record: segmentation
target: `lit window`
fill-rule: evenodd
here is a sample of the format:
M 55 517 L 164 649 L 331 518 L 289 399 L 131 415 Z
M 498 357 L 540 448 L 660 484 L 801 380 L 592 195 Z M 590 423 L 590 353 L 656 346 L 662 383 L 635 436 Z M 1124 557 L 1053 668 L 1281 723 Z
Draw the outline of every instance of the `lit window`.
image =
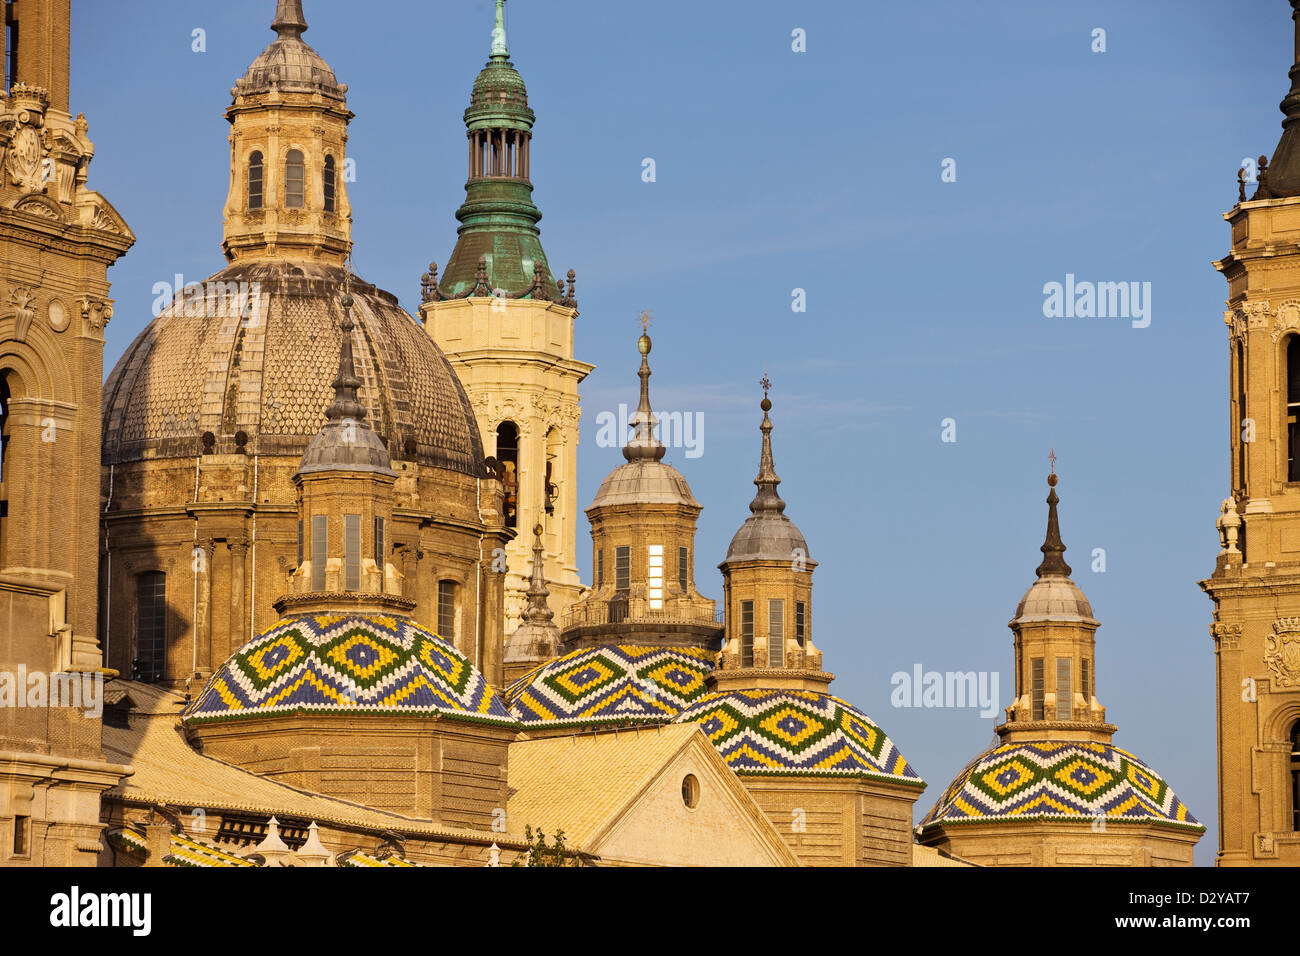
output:
M 648 581 L 647 596 L 651 610 L 663 610 L 663 588 L 664 584 L 663 567 L 663 545 L 649 545 L 648 550 Z
M 303 208 L 305 204 L 305 171 L 303 154 L 297 150 L 291 150 L 287 155 L 285 165 L 285 208 Z

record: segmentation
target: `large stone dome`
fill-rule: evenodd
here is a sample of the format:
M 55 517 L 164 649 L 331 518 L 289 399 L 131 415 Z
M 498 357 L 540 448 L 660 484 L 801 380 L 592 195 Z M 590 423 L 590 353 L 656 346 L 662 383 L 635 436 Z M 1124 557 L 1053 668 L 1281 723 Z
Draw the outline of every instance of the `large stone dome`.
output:
M 251 455 L 300 457 L 320 429 L 324 410 L 334 398 L 330 383 L 340 350 L 344 269 L 323 263 L 269 261 L 233 265 L 203 282 L 204 298 L 197 293 L 173 301 L 130 345 L 104 385 L 104 463 L 244 452 Z M 354 355 L 366 419 L 394 457 L 480 477 L 484 458 L 478 427 L 465 391 L 441 350 L 392 295 L 352 276 Z

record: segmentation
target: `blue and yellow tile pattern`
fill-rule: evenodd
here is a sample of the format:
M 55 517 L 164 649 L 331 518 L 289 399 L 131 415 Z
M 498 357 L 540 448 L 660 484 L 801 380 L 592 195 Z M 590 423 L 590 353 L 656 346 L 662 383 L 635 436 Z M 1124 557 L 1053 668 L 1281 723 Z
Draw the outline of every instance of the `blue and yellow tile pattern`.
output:
M 505 699 L 520 722 L 526 726 L 547 725 L 575 725 L 671 722 L 683 709 L 706 694 L 705 677 L 712 668 L 715 653 L 693 648 L 623 645 L 588 648 L 567 654 L 528 673 L 505 690 Z
M 706 695 L 678 716 L 677 722 L 697 722 L 735 773 L 742 775 L 865 777 L 924 787 L 924 782 L 884 732 L 863 713 L 835 696 L 808 691 L 784 690 L 740 690 Z
M 987 822 L 1058 820 L 1155 823 L 1200 831 L 1205 830 L 1159 775 L 1132 754 L 1106 743 L 1037 741 L 998 745 L 976 758 L 960 774 L 922 821 L 922 827 Z
M 445 640 L 406 619 L 373 615 L 339 615 L 303 615 L 283 619 L 234 654 L 217 672 L 182 716 L 189 723 L 289 713 L 391 714 L 432 715 L 512 725 L 515 720 L 478 670 Z

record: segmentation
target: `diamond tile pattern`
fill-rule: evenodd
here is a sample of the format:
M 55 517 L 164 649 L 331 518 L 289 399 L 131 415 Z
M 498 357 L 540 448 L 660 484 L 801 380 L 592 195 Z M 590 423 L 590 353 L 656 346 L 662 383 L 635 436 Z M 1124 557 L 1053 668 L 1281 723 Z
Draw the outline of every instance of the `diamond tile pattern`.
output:
M 867 777 L 923 787 L 923 781 L 880 727 L 859 710 L 835 696 L 809 691 L 783 690 L 739 690 L 705 696 L 679 715 L 677 723 L 697 722 L 733 770 L 740 775 Z
M 923 826 L 986 822 L 1058 820 L 1150 822 L 1202 831 L 1206 828 L 1197 821 L 1160 776 L 1132 754 L 1108 744 L 1085 742 L 1057 742 L 1041 741 L 1000 745 L 982 754 L 963 770 L 922 821 Z

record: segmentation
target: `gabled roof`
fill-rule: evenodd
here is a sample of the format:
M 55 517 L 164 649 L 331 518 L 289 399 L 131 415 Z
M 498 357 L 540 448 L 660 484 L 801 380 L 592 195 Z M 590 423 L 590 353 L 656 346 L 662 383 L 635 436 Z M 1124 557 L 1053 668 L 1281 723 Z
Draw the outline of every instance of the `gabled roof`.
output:
M 667 725 L 659 727 L 521 741 L 510 744 L 507 817 L 510 834 L 518 836 L 527 825 L 550 836 L 562 829 L 569 847 L 614 862 L 698 865 L 799 865 L 796 857 L 738 779 L 695 725 Z M 688 810 L 681 795 L 685 774 L 697 776 L 701 794 L 697 807 Z M 637 852 L 647 839 L 654 843 L 654 851 Z M 674 849 L 681 855 L 680 861 L 666 858 Z

